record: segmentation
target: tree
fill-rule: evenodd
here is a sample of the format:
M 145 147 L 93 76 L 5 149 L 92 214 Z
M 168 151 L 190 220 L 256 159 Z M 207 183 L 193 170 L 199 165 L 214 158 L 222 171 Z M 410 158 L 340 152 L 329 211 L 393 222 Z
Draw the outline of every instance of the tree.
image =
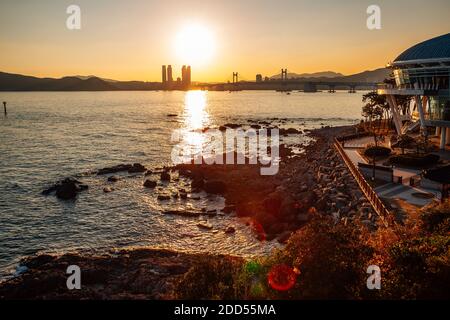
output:
M 428 140 L 426 135 L 421 134 L 419 137 L 417 137 L 415 142 L 416 148 L 418 154 L 422 151 L 425 153 L 427 153 L 428 147 Z
M 404 154 L 404 149 L 407 148 L 412 148 L 417 147 L 417 144 L 414 138 L 405 134 L 401 135 L 400 135 L 398 139 L 397 146 L 402 149 L 402 154 Z
M 373 124 L 374 120 L 377 119 L 379 120 L 379 124 L 383 122 L 382 121 L 386 110 L 389 110 L 389 106 L 384 95 L 380 95 L 375 91 L 371 91 L 371 92 L 364 94 L 362 100 L 364 104 L 362 110 L 362 114 L 365 118 L 369 118 L 371 124 L 372 130 L 375 130 L 375 126 Z M 378 130 L 382 127 L 379 125 Z

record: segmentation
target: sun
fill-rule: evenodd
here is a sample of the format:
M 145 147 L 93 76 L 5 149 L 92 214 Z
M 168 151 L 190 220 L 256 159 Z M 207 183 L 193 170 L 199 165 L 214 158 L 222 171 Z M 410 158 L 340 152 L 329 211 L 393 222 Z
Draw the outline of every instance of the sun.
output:
M 213 56 L 215 48 L 215 41 L 212 32 L 204 26 L 197 24 L 192 24 L 185 26 L 180 30 L 175 39 L 175 51 L 178 57 L 183 64 L 188 64 L 194 66 L 198 66 L 208 64 L 211 60 Z

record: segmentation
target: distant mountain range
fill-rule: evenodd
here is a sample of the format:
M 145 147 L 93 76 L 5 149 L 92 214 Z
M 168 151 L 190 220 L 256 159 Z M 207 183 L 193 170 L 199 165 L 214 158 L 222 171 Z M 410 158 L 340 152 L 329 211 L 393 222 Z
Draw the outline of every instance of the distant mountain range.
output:
M 0 91 L 106 91 L 129 90 L 151 90 L 160 89 L 161 84 L 156 82 L 126 81 L 118 81 L 106 79 L 102 79 L 94 76 L 73 76 L 56 79 L 57 78 L 39 78 L 31 76 L 27 76 L 0 72 Z
M 107 91 L 130 90 L 158 90 L 163 88 L 160 82 L 124 81 L 119 81 L 101 78 L 94 76 L 72 76 L 60 78 L 41 78 L 30 76 L 0 72 L 0 91 Z M 302 74 L 288 73 L 288 78 L 309 80 L 315 82 L 326 81 L 331 79 L 335 82 L 363 82 L 374 83 L 381 82 L 390 75 L 390 70 L 385 68 L 381 68 L 375 70 L 362 72 L 357 74 L 345 76 L 339 73 L 330 71 L 314 73 L 306 73 Z M 280 78 L 280 75 L 274 75 L 273 79 Z
M 305 73 L 301 74 L 293 73 L 288 73 L 287 75 L 288 79 L 310 80 L 314 82 L 322 80 L 326 81 L 331 79 L 336 82 L 371 82 L 369 83 L 381 82 L 389 76 L 392 70 L 385 68 L 378 68 L 380 69 L 370 70 L 355 74 L 346 76 L 342 74 L 331 71 L 320 72 L 314 73 Z M 272 79 L 281 79 L 281 73 L 270 77 Z
M 360 73 L 355 74 L 341 77 L 333 78 L 333 81 L 344 82 L 365 82 L 380 83 L 387 78 L 389 78 L 392 72 L 393 71 L 387 68 L 380 68 L 373 70 L 369 71 L 365 71 Z
M 86 76 L 76 75 L 77 76 L 73 76 L 78 78 L 84 80 L 86 80 L 92 78 L 98 78 L 104 81 L 109 82 L 120 82 L 117 80 L 109 79 L 105 78 L 97 77 L 93 75 Z
M 344 76 L 343 74 L 334 72 L 332 71 L 322 71 L 324 72 L 306 73 L 299 74 L 295 73 L 288 73 L 287 76 L 289 79 L 304 78 L 332 78 Z M 271 79 L 281 79 L 281 73 L 278 74 L 273 76 L 269 78 Z

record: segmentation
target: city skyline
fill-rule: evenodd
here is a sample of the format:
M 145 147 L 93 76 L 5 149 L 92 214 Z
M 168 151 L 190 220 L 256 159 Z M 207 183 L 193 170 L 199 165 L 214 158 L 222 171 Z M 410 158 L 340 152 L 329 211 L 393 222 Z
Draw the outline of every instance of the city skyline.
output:
M 161 82 L 164 87 L 168 89 L 181 88 L 188 88 L 191 84 L 191 66 L 187 65 L 182 65 L 180 76 L 175 78 L 174 81 L 174 76 L 173 69 L 172 65 L 162 65 L 161 70 Z
M 7 0 L 2 5 L 0 20 L 2 49 L 0 53 L 0 71 L 42 77 L 59 77 L 71 75 L 92 75 L 119 80 L 161 81 L 161 66 L 168 60 L 177 71 L 183 65 L 191 65 L 194 71 L 192 81 L 219 82 L 231 81 L 233 71 L 238 71 L 242 80 L 254 80 L 255 75 L 270 76 L 279 73 L 280 67 L 287 67 L 290 72 L 307 73 L 331 70 L 348 75 L 385 66 L 395 55 L 414 44 L 448 32 L 449 26 L 446 17 L 450 5 L 447 1 L 435 0 L 426 6 L 420 1 L 378 1 L 381 11 L 382 30 L 369 30 L 366 26 L 367 15 L 366 10 L 372 1 L 335 1 L 323 0 L 316 3 L 300 1 L 285 1 L 281 4 L 274 1 L 221 2 L 217 1 L 193 1 L 186 3 L 171 1 L 160 2 L 135 0 L 127 5 L 118 1 L 78 1 L 81 11 L 81 30 L 68 30 L 65 25 L 67 17 L 66 9 L 71 3 L 64 1 L 56 4 L 50 0 L 37 3 L 30 1 L 15 2 Z M 198 34 L 202 39 L 196 44 L 204 47 L 198 52 L 190 49 L 189 39 L 195 39 Z M 405 22 L 420 18 L 421 26 L 416 32 L 407 32 L 412 26 Z M 408 11 L 400 9 L 408 3 Z
M 429 301 L 450 300 L 450 9 L 450 0 L 28 0 L 0 0 L 0 234 L 0 301 L 141 300 L 161 319 L 243 317 L 288 319 L 310 300 L 315 315 L 320 301 Z M 118 305 L 110 310 L 131 313 Z M 11 313 L 21 312 L 14 303 Z M 45 314 L 62 315 L 49 309 Z M 330 310 L 340 309 L 334 302 Z M 342 314 L 348 315 L 348 304 Z

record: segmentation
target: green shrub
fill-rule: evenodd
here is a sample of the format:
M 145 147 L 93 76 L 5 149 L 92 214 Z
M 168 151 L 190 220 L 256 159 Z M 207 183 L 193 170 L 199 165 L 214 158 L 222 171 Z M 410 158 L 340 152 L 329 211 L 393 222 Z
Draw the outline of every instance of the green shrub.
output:
M 250 261 L 220 256 L 201 256 L 198 261 L 182 278 L 175 289 L 180 299 L 409 299 L 450 299 L 449 285 L 450 281 L 450 200 L 443 204 L 430 209 L 421 216 L 422 223 L 416 228 L 406 230 L 402 227 L 371 233 L 357 223 L 337 224 L 329 217 L 316 215 L 309 223 L 292 235 L 285 247 L 260 260 Z M 268 276 L 274 266 L 286 265 L 298 274 L 294 286 L 287 291 L 277 291 L 269 286 Z M 381 290 L 368 290 L 366 286 L 367 277 L 366 268 L 371 264 L 380 265 L 382 284 Z M 376 237 L 388 231 L 384 237 Z
M 268 297 L 278 299 L 358 299 L 370 294 L 366 287 L 367 276 L 366 271 L 373 253 L 372 248 L 367 245 L 364 239 L 366 235 L 363 228 L 358 228 L 353 225 L 334 224 L 333 220 L 328 217 L 316 217 L 290 238 L 286 247 L 281 251 L 267 259 L 263 269 L 265 273 L 273 266 L 283 264 L 296 268 L 299 272 L 297 282 L 291 290 L 280 292 L 267 287 Z
M 389 159 L 389 163 L 395 165 L 402 165 L 414 167 L 423 167 L 435 164 L 439 161 L 440 157 L 434 154 L 425 154 L 411 153 L 407 153 L 409 154 L 404 154 L 392 156 Z
M 375 157 L 385 157 L 390 155 L 391 153 L 391 149 L 386 147 L 378 146 L 370 146 L 366 148 L 364 152 L 365 156 L 372 158 Z
M 391 248 L 389 252 L 391 261 L 389 269 L 382 275 L 384 285 L 383 292 L 383 298 L 406 299 L 450 299 L 449 285 L 450 281 L 450 236 L 433 235 L 429 237 L 423 237 L 402 241 Z
M 422 225 L 423 230 L 429 233 L 436 233 L 445 235 L 450 233 L 450 200 L 442 204 L 429 210 L 421 215 Z
M 242 295 L 238 286 L 238 281 L 242 267 L 243 260 L 225 256 L 199 256 L 198 260 L 177 284 L 175 290 L 178 299 L 194 300 L 205 299 L 220 299 L 224 300 L 239 299 Z

